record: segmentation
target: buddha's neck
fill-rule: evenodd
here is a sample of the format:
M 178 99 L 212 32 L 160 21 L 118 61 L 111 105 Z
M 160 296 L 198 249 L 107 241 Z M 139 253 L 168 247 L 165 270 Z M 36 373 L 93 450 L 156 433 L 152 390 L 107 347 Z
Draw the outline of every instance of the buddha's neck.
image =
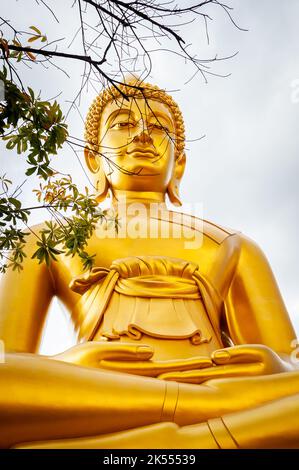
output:
M 165 199 L 165 193 L 155 192 L 132 191 L 114 190 L 112 200 L 112 204 L 113 208 L 125 205 L 126 207 L 130 204 L 137 203 L 143 204 L 145 207 L 149 207 L 153 204 L 160 204 L 158 205 L 166 208 Z

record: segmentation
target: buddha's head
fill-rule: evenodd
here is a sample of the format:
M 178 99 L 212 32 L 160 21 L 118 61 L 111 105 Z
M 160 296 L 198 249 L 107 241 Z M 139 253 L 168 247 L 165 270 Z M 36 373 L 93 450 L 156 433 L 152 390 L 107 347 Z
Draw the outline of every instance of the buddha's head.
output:
M 107 88 L 95 99 L 90 108 L 87 116 L 85 137 L 87 144 L 85 151 L 85 156 L 88 167 L 92 173 L 97 191 L 99 201 L 105 199 L 110 189 L 114 195 L 118 192 L 129 191 L 160 194 L 163 198 L 167 193 L 171 202 L 176 205 L 180 205 L 179 192 L 179 184 L 184 172 L 185 160 L 184 146 L 185 142 L 183 118 L 178 106 L 166 92 L 153 85 L 138 82 L 138 88 L 134 80 L 116 88 Z

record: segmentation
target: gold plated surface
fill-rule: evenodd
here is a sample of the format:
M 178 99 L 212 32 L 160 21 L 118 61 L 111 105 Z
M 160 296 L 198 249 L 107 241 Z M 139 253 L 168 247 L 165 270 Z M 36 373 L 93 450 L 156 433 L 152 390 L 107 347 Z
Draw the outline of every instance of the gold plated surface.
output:
M 99 201 L 111 195 L 111 212 L 117 215 L 120 226 L 119 232 L 103 223 L 99 225 L 89 241 L 88 251 L 96 254 L 95 268 L 83 274 L 79 259 L 62 256 L 48 268 L 31 259 L 36 239 L 31 236 L 22 273 L 8 272 L 1 282 L 0 338 L 5 342 L 5 362 L 0 365 L 0 447 L 38 448 L 226 448 L 299 447 L 299 371 L 291 356 L 295 333 L 268 262 L 259 247 L 250 239 L 236 231 L 167 210 L 166 195 L 173 204 L 180 205 L 179 187 L 185 169 L 184 128 L 180 111 L 171 98 L 156 87 L 144 84 L 143 92 L 130 88 L 128 102 L 106 90 L 92 104 L 87 118 L 85 159 L 97 188 Z M 78 333 L 78 345 L 51 358 L 37 354 L 49 304 L 56 295 L 68 309 Z

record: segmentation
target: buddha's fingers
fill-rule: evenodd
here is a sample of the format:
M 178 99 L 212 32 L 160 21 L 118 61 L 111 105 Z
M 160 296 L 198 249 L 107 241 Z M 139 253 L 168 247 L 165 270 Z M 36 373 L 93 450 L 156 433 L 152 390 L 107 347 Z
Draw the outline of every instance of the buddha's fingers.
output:
M 207 381 L 211 379 L 239 377 L 254 376 L 263 374 L 263 367 L 261 363 L 255 362 L 257 363 L 245 364 L 237 364 L 217 366 L 212 367 L 200 370 L 192 370 L 181 372 L 174 372 L 162 374 L 158 376 L 159 379 L 187 383 L 195 384 L 199 384 Z
M 215 351 L 211 354 L 211 358 L 214 364 L 218 365 L 231 364 L 245 364 L 257 362 L 263 364 L 264 374 L 279 373 L 291 370 L 290 365 L 285 362 L 277 353 L 267 346 L 259 344 L 250 344 L 246 345 L 240 345 L 218 350 Z
M 101 360 L 130 361 L 147 361 L 153 356 L 154 352 L 152 347 L 145 344 L 128 343 L 97 341 L 90 342 L 82 343 L 73 347 L 66 351 L 51 357 L 52 359 L 84 366 L 95 367 L 100 367 Z
M 195 369 L 209 368 L 213 366 L 211 359 L 207 357 L 196 357 L 189 359 L 162 361 L 143 361 L 127 362 L 109 361 L 105 360 L 101 361 L 100 366 L 101 368 L 138 375 L 153 377 L 157 377 L 158 375 L 170 372 L 194 370 Z
M 108 343 L 103 343 L 102 350 L 103 351 L 99 350 L 98 360 L 106 359 L 105 360 L 133 361 L 148 360 L 153 356 L 154 352 L 152 347 L 144 344 L 140 344 L 137 346 L 133 343 L 118 343 L 106 342 Z

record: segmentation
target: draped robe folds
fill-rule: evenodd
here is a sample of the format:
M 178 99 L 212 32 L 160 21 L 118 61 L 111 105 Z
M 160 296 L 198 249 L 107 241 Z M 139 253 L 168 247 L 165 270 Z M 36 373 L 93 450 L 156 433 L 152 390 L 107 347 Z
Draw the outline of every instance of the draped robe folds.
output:
M 94 267 L 87 273 L 74 279 L 71 283 L 71 289 L 82 295 L 76 307 L 79 318 L 79 338 L 83 341 L 87 341 L 103 339 L 116 340 L 126 336 L 130 340 L 140 340 L 145 335 L 156 338 L 183 340 L 187 339 L 195 346 L 205 345 L 204 352 L 211 351 L 223 346 L 221 338 L 219 320 L 219 312 L 222 307 L 222 301 L 218 293 L 206 277 L 201 274 L 196 264 L 179 259 L 166 257 L 144 256 L 140 257 L 131 257 L 115 260 L 109 269 L 100 267 Z

